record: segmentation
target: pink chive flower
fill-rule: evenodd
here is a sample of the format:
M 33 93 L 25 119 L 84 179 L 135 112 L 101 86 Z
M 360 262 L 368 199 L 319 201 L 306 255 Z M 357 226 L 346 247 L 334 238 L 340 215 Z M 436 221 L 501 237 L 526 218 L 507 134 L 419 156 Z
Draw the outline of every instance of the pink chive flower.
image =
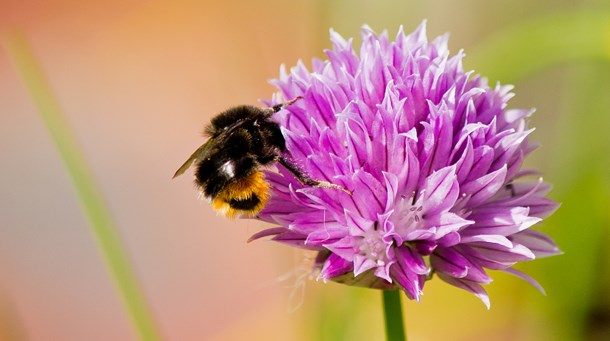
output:
M 551 187 L 541 181 L 528 181 L 521 179 L 536 172 L 520 169 L 525 156 L 536 148 L 527 141 L 532 129 L 528 129 L 526 119 L 534 110 L 507 109 L 507 102 L 512 97 L 511 86 L 489 86 L 484 78 L 462 69 L 462 50 L 452 57 L 449 53 L 446 34 L 428 42 L 424 23 L 407 36 L 401 28 L 392 42 L 385 31 L 379 36 L 366 26 L 362 29 L 362 45 L 358 54 L 352 47 L 352 42 L 331 31 L 332 50 L 325 50 L 328 60 L 314 60 L 311 72 L 301 61 L 288 72 L 282 65 L 279 78 L 271 82 L 279 89 L 269 104 L 276 104 L 298 96 L 304 97 L 275 115 L 274 119 L 280 124 L 290 156 L 313 178 L 338 184 L 352 191 L 353 195 L 337 190 L 303 186 L 287 171 L 281 168 L 265 173 L 272 187 L 269 203 L 257 218 L 278 226 L 256 233 L 251 239 L 270 236 L 276 241 L 319 252 L 316 261 L 320 279 L 380 289 L 402 289 L 410 299 L 419 300 L 426 281 L 437 275 L 441 280 L 475 294 L 489 307 L 489 299 L 482 285 L 492 282 L 487 270 L 500 270 L 519 276 L 542 290 L 532 278 L 514 269 L 513 264 L 561 253 L 549 236 L 531 229 L 559 206 L 545 196 Z

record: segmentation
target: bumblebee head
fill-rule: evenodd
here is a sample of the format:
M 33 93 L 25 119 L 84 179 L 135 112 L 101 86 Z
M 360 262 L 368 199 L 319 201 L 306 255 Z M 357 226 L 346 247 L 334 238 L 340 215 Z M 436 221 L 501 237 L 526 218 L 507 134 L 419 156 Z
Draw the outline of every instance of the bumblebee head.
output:
M 232 218 L 238 215 L 243 214 L 249 216 L 254 216 L 264 208 L 268 199 L 269 184 L 265 181 L 264 174 L 260 171 L 255 171 L 243 178 L 228 184 L 223 189 L 212 201 L 213 208 L 218 212 L 228 217 Z

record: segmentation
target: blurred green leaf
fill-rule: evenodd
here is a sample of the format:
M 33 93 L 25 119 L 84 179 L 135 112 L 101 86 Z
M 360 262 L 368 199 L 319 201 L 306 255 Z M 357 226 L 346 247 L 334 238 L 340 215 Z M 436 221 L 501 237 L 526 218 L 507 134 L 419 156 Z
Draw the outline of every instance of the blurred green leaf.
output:
M 499 80 L 503 83 L 512 83 L 542 69 L 561 63 L 580 61 L 602 60 L 610 61 L 610 13 L 603 11 L 586 10 L 566 13 L 555 14 L 543 17 L 536 17 L 510 26 L 492 34 L 483 42 L 473 49 L 469 50 L 465 63 L 472 66 L 477 72 L 485 75 L 492 80 Z
M 607 294 L 607 288 L 602 288 L 600 280 L 610 272 L 607 261 L 603 261 L 604 249 L 607 248 L 610 213 L 608 209 L 610 205 L 610 133 L 610 116 L 608 112 L 610 105 L 610 63 L 595 63 L 576 67 L 571 73 L 569 99 L 570 103 L 559 133 L 562 137 L 552 148 L 558 151 L 553 162 L 557 171 L 555 176 L 556 198 L 563 203 L 558 212 L 548 220 L 547 225 L 553 228 L 551 233 L 566 254 L 549 260 L 546 275 L 549 291 L 555 293 L 549 303 L 553 310 L 556 329 L 553 335 L 559 340 L 587 339 L 586 335 L 591 334 L 589 329 L 591 313 L 601 301 L 599 297 Z
M 475 67 L 477 72 L 504 83 L 513 83 L 531 76 L 544 69 L 562 64 L 577 64 L 581 65 L 571 69 L 565 101 L 570 104 L 562 115 L 555 118 L 560 120 L 559 138 L 555 144 L 546 148 L 552 148 L 555 191 L 553 195 L 563 206 L 542 225 L 553 229 L 545 231 L 552 235 L 565 254 L 530 266 L 534 274 L 543 281 L 551 297 L 543 304 L 550 312 L 551 319 L 546 332 L 555 340 L 579 340 L 592 338 L 591 322 L 592 312 L 599 310 L 599 296 L 608 293 L 600 285 L 600 279 L 609 277 L 608 261 L 602 262 L 608 237 L 610 197 L 610 118 L 608 114 L 610 103 L 610 12 L 588 10 L 533 18 L 516 24 L 493 34 L 477 48 L 471 50 L 467 63 Z M 610 315 L 610 307 L 603 306 L 602 310 Z
M 124 250 L 117 230 L 100 192 L 70 129 L 39 64 L 24 38 L 20 35 L 15 33 L 7 40 L 5 44 L 11 58 L 30 93 L 67 169 L 69 175 L 75 187 L 82 208 L 89 221 L 91 229 L 116 285 L 140 339 L 145 340 L 156 340 L 161 339 L 154 322 L 153 316 L 148 307 L 133 270 L 130 265 L 127 254 Z

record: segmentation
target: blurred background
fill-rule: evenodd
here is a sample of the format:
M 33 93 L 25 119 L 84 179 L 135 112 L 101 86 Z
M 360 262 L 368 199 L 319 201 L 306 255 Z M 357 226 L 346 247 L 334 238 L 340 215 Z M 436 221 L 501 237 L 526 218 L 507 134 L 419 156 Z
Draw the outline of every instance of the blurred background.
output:
M 380 292 L 307 279 L 308 254 L 265 241 L 246 244 L 247 237 L 264 227 L 258 221 L 230 220 L 217 216 L 205 202 L 198 201 L 189 175 L 170 181 L 174 171 L 202 142 L 202 125 L 218 112 L 237 103 L 257 104 L 275 91 L 266 81 L 277 76 L 280 64 L 294 65 L 299 59 L 323 58 L 331 26 L 345 37 L 357 37 L 363 23 L 393 36 L 401 24 L 408 33 L 427 18 L 429 39 L 449 31 L 451 52 L 466 49 L 465 66 L 496 81 L 517 86 L 510 108 L 538 108 L 530 123 L 537 128 L 532 137 L 543 146 L 528 157 L 526 166 L 538 168 L 555 188 L 550 196 L 564 206 L 537 227 L 554 238 L 565 254 L 518 267 L 538 279 L 548 292 L 546 297 L 524 282 L 503 273 L 492 273 L 495 281 L 487 287 L 492 301 L 491 311 L 470 294 L 435 280 L 428 283 L 421 303 L 404 300 L 409 340 L 610 340 L 610 182 L 610 2 L 597 0 L 427 1 L 336 0 L 167 1 L 16 1 L 0 1 L 0 36 L 4 44 L 0 56 L 0 340 L 132 340 L 138 337 L 71 179 L 33 97 L 16 68 L 8 41 L 18 33 L 27 41 L 46 78 L 105 203 L 158 334 L 168 340 L 379 340 L 384 338 Z

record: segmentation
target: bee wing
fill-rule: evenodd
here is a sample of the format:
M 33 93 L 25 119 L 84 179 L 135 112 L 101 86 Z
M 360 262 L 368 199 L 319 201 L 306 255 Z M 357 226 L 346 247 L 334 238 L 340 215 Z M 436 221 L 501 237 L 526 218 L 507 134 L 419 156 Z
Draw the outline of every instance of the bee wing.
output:
M 175 173 L 172 178 L 174 178 L 182 174 L 196 161 L 204 158 L 209 151 L 212 146 L 211 139 L 210 139 L 196 150 L 183 164 Z
M 234 131 L 242 127 L 246 120 L 242 120 L 240 119 L 231 126 L 222 131 L 218 136 L 211 137 L 190 156 L 184 163 L 175 173 L 173 177 L 174 178 L 184 173 L 195 161 L 203 159 L 208 155 L 216 150 L 218 150 L 225 141 L 227 137 L 234 133 Z

